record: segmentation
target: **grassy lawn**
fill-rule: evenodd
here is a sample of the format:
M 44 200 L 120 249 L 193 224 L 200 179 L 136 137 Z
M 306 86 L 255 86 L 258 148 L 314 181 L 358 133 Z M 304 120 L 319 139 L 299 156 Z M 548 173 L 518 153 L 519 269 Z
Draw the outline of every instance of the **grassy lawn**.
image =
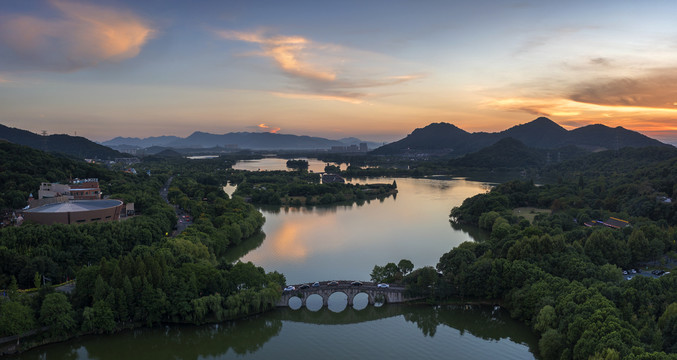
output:
M 513 215 L 517 216 L 521 216 L 528 220 L 529 222 L 533 222 L 534 219 L 536 215 L 543 213 L 544 214 L 550 214 L 552 210 L 548 209 L 543 209 L 531 207 L 519 207 L 521 208 L 517 208 L 513 209 Z

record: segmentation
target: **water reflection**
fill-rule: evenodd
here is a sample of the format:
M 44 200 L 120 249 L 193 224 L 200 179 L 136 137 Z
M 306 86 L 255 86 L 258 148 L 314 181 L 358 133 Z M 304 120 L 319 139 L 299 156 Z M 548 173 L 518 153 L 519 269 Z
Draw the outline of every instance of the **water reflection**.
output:
M 337 313 L 327 309 L 312 311 L 305 308 L 298 310 L 283 309 L 241 320 L 206 326 L 177 326 L 131 331 L 111 336 L 86 337 L 33 350 L 21 355 L 22 359 L 62 358 L 69 359 L 191 359 L 243 358 L 276 359 L 294 354 L 300 350 L 317 358 L 347 359 L 381 357 L 397 359 L 418 358 L 447 358 L 452 351 L 460 358 L 513 359 L 533 358 L 537 340 L 528 327 L 509 318 L 506 312 L 485 307 L 417 306 L 390 305 L 381 307 L 368 306 L 361 310 L 349 308 Z
M 293 169 L 289 169 L 286 165 L 287 159 L 273 158 L 262 158 L 264 159 L 250 160 L 239 160 L 232 168 L 236 170 L 261 171 L 275 171 L 279 170 L 288 171 L 293 171 Z M 316 159 L 300 158 L 295 158 L 298 160 L 304 160 L 308 161 L 309 171 L 318 173 L 320 172 L 324 172 L 324 169 L 327 164 L 339 166 L 337 163 L 328 163 Z M 340 164 L 341 170 L 347 170 L 347 165 L 345 164 Z
M 471 237 L 476 241 L 481 242 L 488 241 L 490 237 L 490 232 L 486 230 L 481 229 L 475 226 L 464 224 L 459 224 L 452 221 L 449 221 L 451 228 L 455 230 L 460 231 L 467 234 Z
M 301 283 L 336 279 L 367 280 L 375 264 L 384 264 L 406 258 L 412 261 L 416 267 L 435 266 L 441 255 L 464 241 L 472 241 L 475 233 L 450 226 L 448 216 L 452 207 L 460 205 L 465 198 L 485 191 L 485 184 L 462 179 L 446 180 L 399 178 L 380 178 L 376 179 L 352 179 L 355 183 L 388 183 L 397 182 L 399 191 L 397 199 L 390 197 L 376 201 L 365 202 L 363 206 L 357 204 L 332 206 L 260 208 L 267 220 L 262 229 L 266 234 L 266 241 L 258 248 L 247 254 L 242 261 L 251 261 L 267 270 L 284 273 L 289 283 Z
M 245 256 L 249 252 L 261 246 L 266 237 L 265 233 L 260 232 L 245 240 L 241 243 L 233 247 L 229 248 L 227 253 L 223 256 L 222 260 L 226 263 L 233 263 Z

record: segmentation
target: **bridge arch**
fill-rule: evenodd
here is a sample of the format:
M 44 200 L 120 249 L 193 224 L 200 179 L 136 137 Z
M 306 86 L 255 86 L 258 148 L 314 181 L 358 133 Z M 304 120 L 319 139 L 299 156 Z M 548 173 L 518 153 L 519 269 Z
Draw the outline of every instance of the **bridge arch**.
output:
M 314 312 L 318 311 L 324 307 L 325 305 L 325 301 L 323 297 L 319 294 L 314 293 L 309 295 L 305 297 L 305 304 L 304 304 L 306 308 L 307 309 Z
M 353 302 L 352 308 L 359 311 L 359 310 L 363 310 L 367 307 L 373 302 L 368 293 L 363 291 L 363 292 L 356 293 L 353 297 L 353 299 L 352 304 Z
M 304 303 L 304 299 L 301 298 L 297 296 L 291 296 L 287 301 L 287 306 L 293 310 L 297 310 L 301 308 L 305 305 Z
M 350 302 L 351 300 L 350 296 L 344 291 L 340 290 L 336 290 L 328 295 L 326 298 L 326 307 L 330 310 L 334 312 L 341 312 L 351 306 Z

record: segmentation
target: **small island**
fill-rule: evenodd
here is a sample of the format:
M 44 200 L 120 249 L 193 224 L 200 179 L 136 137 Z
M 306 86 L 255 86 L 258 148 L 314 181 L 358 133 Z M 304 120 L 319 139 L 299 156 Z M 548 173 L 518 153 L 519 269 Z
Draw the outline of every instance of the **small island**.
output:
M 309 166 L 308 161 L 306 160 L 297 160 L 291 159 L 286 161 L 286 167 L 292 169 L 300 171 L 308 170 Z
M 303 171 L 292 172 L 282 171 L 268 171 L 259 173 L 233 174 L 230 181 L 238 186 L 233 196 L 241 197 L 254 204 L 263 205 L 298 206 L 325 205 L 341 203 L 349 203 L 387 197 L 398 193 L 396 181 L 390 183 L 368 184 L 346 184 L 339 175 L 329 174 L 322 175 Z

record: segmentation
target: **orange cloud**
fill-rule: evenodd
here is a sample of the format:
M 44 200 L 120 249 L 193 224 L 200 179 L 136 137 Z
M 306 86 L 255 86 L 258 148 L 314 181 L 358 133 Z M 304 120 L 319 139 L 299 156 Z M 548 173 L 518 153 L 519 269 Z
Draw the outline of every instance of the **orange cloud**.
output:
M 345 102 L 353 104 L 360 104 L 364 101 L 358 97 L 332 95 L 312 94 L 294 93 L 272 92 L 273 95 L 284 98 L 295 99 L 323 100 L 324 101 L 336 101 Z
M 297 82 L 296 86 L 290 87 L 288 91 L 272 92 L 276 96 L 297 99 L 324 100 L 339 101 L 355 104 L 363 104 L 363 99 L 375 95 L 360 91 L 354 91 L 358 89 L 391 86 L 418 79 L 424 75 L 381 76 L 383 69 L 379 69 L 379 76 L 366 72 L 374 70 L 370 67 L 360 68 L 351 59 L 358 59 L 362 60 L 377 56 L 370 53 L 351 50 L 340 46 L 328 44 L 320 44 L 300 36 L 269 36 L 262 32 L 244 32 L 223 30 L 214 32 L 223 39 L 243 41 L 258 44 L 262 51 L 255 54 L 273 59 L 279 68 Z M 386 64 L 385 60 L 379 63 Z
M 563 98 L 506 98 L 492 100 L 484 103 L 485 107 L 507 111 L 519 111 L 537 115 L 550 116 L 561 125 L 570 128 L 575 128 L 592 124 L 602 124 L 613 127 L 619 126 L 660 138 L 674 138 L 677 134 L 677 109 L 668 109 L 660 107 L 652 107 L 596 104 L 575 101 Z
M 308 48 L 313 45 L 309 40 L 298 36 L 281 36 L 265 37 L 259 33 L 249 33 L 233 31 L 217 31 L 216 33 L 223 38 L 231 40 L 236 40 L 256 43 L 260 45 L 263 51 L 263 55 L 272 58 L 282 70 L 290 74 L 311 79 L 325 81 L 332 81 L 336 79 L 336 74 L 330 71 L 321 69 L 316 65 L 312 64 L 304 59 L 307 55 Z
M 268 132 L 272 133 L 276 133 L 280 131 L 282 129 L 278 127 L 272 128 L 264 123 L 262 123 L 256 126 L 260 129 L 266 130 Z
M 61 17 L 47 19 L 21 15 L 5 16 L 0 19 L 0 43 L 5 50 L 0 50 L 0 55 L 6 59 L 5 66 L 20 68 L 35 68 L 43 70 L 71 71 L 109 61 L 120 61 L 137 56 L 143 46 L 152 36 L 154 32 L 145 20 L 130 12 L 91 4 L 59 0 L 53 0 L 49 3 L 61 12 Z
M 642 76 L 634 77 L 622 77 L 609 80 L 595 80 L 576 85 L 568 97 L 572 100 L 579 102 L 602 105 L 673 109 L 677 108 L 675 104 L 677 97 L 677 68 L 667 68 L 665 69 L 653 69 Z

